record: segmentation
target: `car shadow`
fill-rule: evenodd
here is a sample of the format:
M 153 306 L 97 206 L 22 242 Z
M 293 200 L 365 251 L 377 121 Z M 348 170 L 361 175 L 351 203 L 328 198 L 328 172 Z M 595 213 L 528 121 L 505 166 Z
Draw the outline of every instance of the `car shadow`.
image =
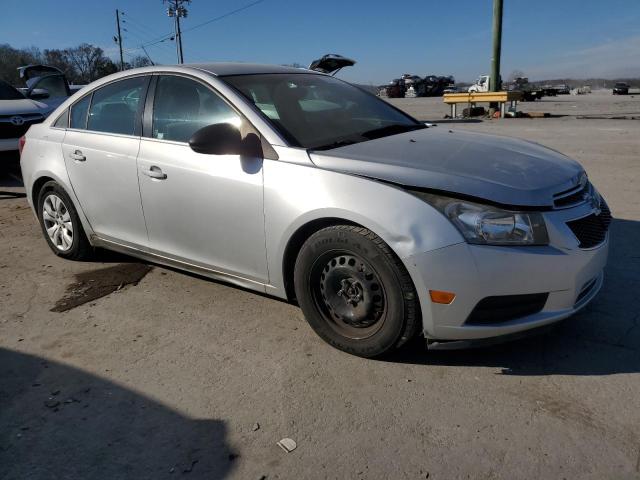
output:
M 173 478 L 187 474 L 191 478 L 224 479 L 232 470 L 237 456 L 226 443 L 227 428 L 224 421 L 192 419 L 139 393 L 89 373 L 38 357 L 0 348 L 0 462 L 3 478 L 21 479 L 82 478 L 86 479 L 147 478 Z
M 497 374 L 512 375 L 604 375 L 640 372 L 640 254 L 637 249 L 640 244 L 640 221 L 614 219 L 610 234 L 610 256 L 605 272 L 605 283 L 600 293 L 592 303 L 583 310 L 544 334 L 509 343 L 484 348 L 450 351 L 426 351 L 424 339 L 417 340 L 380 361 L 424 365 L 469 366 L 481 366 L 501 369 Z

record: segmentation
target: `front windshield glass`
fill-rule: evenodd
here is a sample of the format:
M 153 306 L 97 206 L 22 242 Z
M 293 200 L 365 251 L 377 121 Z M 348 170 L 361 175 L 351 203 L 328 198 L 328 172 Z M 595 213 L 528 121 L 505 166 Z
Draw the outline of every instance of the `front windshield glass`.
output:
M 329 76 L 302 73 L 300 74 L 266 74 L 227 76 L 222 79 L 232 85 L 259 108 L 281 134 L 295 146 L 311 149 L 328 149 L 427 127 L 372 95 L 352 85 Z
M 23 95 L 16 89 L 7 83 L 0 80 L 0 100 L 16 100 L 25 99 L 24 95 Z

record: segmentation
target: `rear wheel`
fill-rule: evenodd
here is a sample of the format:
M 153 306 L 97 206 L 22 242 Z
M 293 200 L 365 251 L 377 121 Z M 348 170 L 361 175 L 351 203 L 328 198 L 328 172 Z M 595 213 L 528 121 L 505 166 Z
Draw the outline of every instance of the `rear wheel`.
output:
M 64 258 L 75 260 L 84 260 L 90 258 L 93 250 L 86 237 L 76 210 L 70 198 L 61 186 L 53 180 L 43 186 L 38 195 L 37 202 L 38 217 L 46 240 L 52 251 L 57 255 Z
M 307 320 L 316 333 L 334 347 L 358 356 L 372 357 L 384 354 L 403 344 L 416 334 L 420 323 L 416 292 L 408 273 L 398 258 L 380 238 L 365 228 L 348 225 L 338 225 L 323 229 L 313 234 L 302 246 L 295 265 L 294 280 L 297 299 Z

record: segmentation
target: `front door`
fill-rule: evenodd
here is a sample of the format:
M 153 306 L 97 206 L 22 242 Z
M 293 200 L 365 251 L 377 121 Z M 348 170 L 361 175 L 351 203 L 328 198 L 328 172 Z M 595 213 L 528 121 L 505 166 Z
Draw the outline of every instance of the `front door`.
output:
M 177 260 L 262 283 L 268 282 L 264 232 L 262 159 L 241 157 L 237 155 L 207 155 L 194 152 L 186 143 L 193 133 L 204 126 L 217 123 L 231 123 L 240 127 L 243 122 L 242 117 L 208 86 L 193 79 L 175 75 L 163 75 L 158 77 L 154 95 L 152 112 L 145 112 L 145 118 L 150 115 L 151 131 L 141 141 L 138 162 L 141 198 L 152 252 Z
M 133 246 L 147 246 L 147 237 L 139 190 L 136 160 L 140 144 L 140 124 L 143 99 L 149 77 L 133 77 L 107 85 L 86 96 L 71 107 L 69 129 L 66 133 L 62 148 L 65 162 L 73 190 L 78 198 L 82 209 L 96 234 L 102 238 Z

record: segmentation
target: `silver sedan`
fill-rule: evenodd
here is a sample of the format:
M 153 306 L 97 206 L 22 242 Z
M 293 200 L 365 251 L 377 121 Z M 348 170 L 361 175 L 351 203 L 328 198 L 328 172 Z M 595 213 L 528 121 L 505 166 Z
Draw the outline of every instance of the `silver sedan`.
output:
M 421 333 L 432 348 L 452 348 L 512 337 L 570 316 L 594 298 L 602 284 L 608 248 L 609 209 L 578 163 L 557 152 L 529 142 L 427 126 L 372 95 L 331 76 L 302 69 L 250 64 L 208 64 L 152 67 L 121 72 L 92 83 L 61 105 L 44 123 L 32 126 L 21 140 L 21 164 L 28 197 L 52 252 L 67 259 L 85 259 L 98 247 L 120 251 L 156 263 L 184 269 L 298 303 L 312 328 L 328 343 L 347 352 L 366 357 L 383 355 Z

